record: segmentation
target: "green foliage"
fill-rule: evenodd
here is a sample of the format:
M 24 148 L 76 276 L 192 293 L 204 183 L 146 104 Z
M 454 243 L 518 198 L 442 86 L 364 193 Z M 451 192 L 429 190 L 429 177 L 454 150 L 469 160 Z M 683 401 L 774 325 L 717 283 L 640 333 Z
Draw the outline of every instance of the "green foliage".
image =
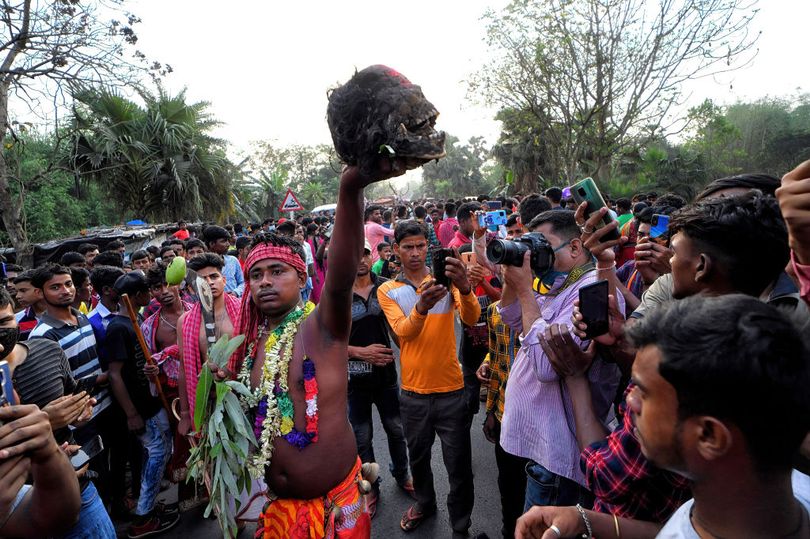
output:
M 22 201 L 21 217 L 31 242 L 44 242 L 57 238 L 78 234 L 81 230 L 98 225 L 113 224 L 119 221 L 113 204 L 109 203 L 96 186 L 80 184 L 64 165 L 67 161 L 67 152 L 63 139 L 53 135 L 45 135 L 35 132 L 27 132 L 16 138 L 7 138 L 4 143 L 3 156 L 7 166 L 12 197 Z M 9 240 L 3 232 L 0 239 L 4 244 Z
M 169 95 L 159 86 L 156 94 L 141 90 L 142 106 L 107 89 L 83 88 L 73 93 L 78 104 L 73 115 L 76 133 L 71 162 L 77 174 L 85 181 L 90 180 L 99 185 L 121 210 L 152 221 L 175 220 L 182 218 L 213 218 L 223 220 L 233 213 L 232 179 L 240 173 L 225 155 L 225 142 L 209 136 L 210 131 L 219 124 L 207 111 L 209 102 L 186 103 L 185 90 L 174 96 Z
M 489 183 L 484 175 L 484 167 L 489 155 L 489 152 L 482 137 L 473 137 L 465 144 L 459 144 L 459 139 L 448 134 L 445 144 L 447 155 L 440 160 L 428 163 L 422 167 L 423 191 L 423 196 L 446 198 L 460 193 L 469 194 L 478 194 L 490 191 L 495 186 Z

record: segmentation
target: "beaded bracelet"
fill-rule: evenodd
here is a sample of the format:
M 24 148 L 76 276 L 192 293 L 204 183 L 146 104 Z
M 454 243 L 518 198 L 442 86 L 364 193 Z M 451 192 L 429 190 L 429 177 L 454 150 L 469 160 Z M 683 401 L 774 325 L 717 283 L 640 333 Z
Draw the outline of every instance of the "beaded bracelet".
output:
M 593 539 L 592 528 L 590 521 L 583 507 L 577 503 L 576 508 L 579 512 L 585 524 L 588 533 L 584 533 L 581 535 L 582 539 Z

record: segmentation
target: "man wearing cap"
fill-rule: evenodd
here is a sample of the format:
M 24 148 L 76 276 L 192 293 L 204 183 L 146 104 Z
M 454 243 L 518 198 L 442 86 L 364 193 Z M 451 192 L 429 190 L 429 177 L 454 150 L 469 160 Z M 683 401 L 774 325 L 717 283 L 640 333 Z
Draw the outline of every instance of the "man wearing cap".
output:
M 349 365 L 348 403 L 350 420 L 355 436 L 359 455 L 363 463 L 375 461 L 372 439 L 372 404 L 376 405 L 382 424 L 387 436 L 391 463 L 390 470 L 398 485 L 409 494 L 413 495 L 413 482 L 409 479 L 407 449 L 399 408 L 399 389 L 396 370 L 387 330 L 387 320 L 377 297 L 377 288 L 387 280 L 371 272 L 371 245 L 366 240 L 362 259 L 358 268 L 353 288 L 352 323 L 348 349 Z M 368 498 L 369 512 L 374 515 L 379 494 L 379 480 Z
M 370 487 L 361 477 L 361 464 L 351 426 L 347 420 L 348 344 L 351 330 L 353 287 L 363 248 L 363 188 L 371 183 L 404 173 L 402 163 L 383 159 L 372 177 L 363 175 L 356 166 L 347 166 L 342 173 L 335 223 L 330 250 L 330 270 L 327 274 L 324 293 L 318 306 L 299 307 L 300 291 L 306 284 L 307 273 L 302 246 L 294 239 L 263 232 L 255 237 L 245 265 L 245 280 L 248 289 L 244 295 L 238 334 L 245 335 L 246 341 L 236 358 L 232 357 L 226 370 L 212 366 L 217 378 L 236 376 L 253 388 L 255 397 L 247 401 L 250 420 L 259 436 L 259 447 L 245 460 L 249 469 L 262 471 L 268 488 L 267 503 L 260 517 L 257 537 L 317 537 L 370 538 L 370 520 L 364 496 Z

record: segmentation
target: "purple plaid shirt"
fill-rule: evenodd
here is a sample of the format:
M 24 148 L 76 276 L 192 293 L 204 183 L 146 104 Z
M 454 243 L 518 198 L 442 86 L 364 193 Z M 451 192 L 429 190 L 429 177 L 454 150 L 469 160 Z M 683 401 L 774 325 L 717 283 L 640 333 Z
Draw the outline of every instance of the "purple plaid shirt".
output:
M 573 408 L 563 380 L 556 374 L 540 344 L 543 333 L 550 324 L 567 324 L 570 328 L 574 302 L 578 297 L 578 289 L 596 281 L 596 271 L 590 271 L 565 289 L 560 290 L 565 280 L 564 276 L 557 279 L 547 296 L 535 295 L 542 314 L 522 339 L 522 344 L 511 367 L 508 383 L 500 439 L 501 446 L 511 454 L 531 459 L 556 474 L 575 481 L 584 486 L 585 482 L 580 466 L 580 450 L 576 440 Z M 590 381 L 594 410 L 603 421 L 607 417 L 619 380 L 619 372 L 616 364 L 608 364 L 596 357 L 587 375 Z M 521 305 L 517 302 L 499 309 L 503 321 L 517 332 L 522 332 Z M 622 295 L 617 295 L 620 310 L 624 308 Z M 572 336 L 576 342 L 581 343 L 577 336 Z

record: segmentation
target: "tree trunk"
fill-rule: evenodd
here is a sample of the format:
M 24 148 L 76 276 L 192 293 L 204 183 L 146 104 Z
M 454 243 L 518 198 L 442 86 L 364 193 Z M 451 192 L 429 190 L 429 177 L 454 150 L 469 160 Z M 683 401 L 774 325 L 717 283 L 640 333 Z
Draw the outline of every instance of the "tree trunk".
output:
M 29 241 L 21 219 L 22 200 L 13 194 L 10 188 L 7 165 L 4 159 L 0 158 L 0 213 L 8 235 L 16 252 L 16 263 L 26 267 L 33 267 L 33 247 Z M 4 140 L 8 125 L 8 105 L 9 85 L 6 81 L 0 84 L 0 127 Z

